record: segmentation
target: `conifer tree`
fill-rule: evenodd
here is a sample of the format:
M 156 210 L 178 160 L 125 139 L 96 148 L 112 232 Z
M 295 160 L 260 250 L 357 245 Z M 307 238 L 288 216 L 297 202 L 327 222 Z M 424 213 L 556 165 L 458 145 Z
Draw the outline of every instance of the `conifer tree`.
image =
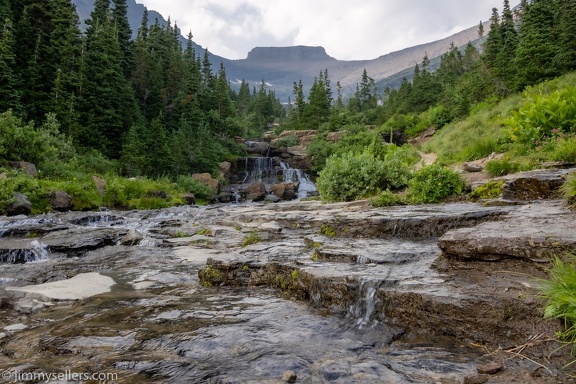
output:
M 119 43 L 122 56 L 122 60 L 121 64 L 125 78 L 130 79 L 135 66 L 133 49 L 132 32 L 128 19 L 128 8 L 125 0 L 112 0 L 114 5 L 113 12 L 113 19 L 117 33 L 117 38 Z
M 15 63 L 15 56 L 13 52 L 13 33 L 11 20 L 5 17 L 0 36 L 0 113 L 5 113 L 9 108 L 19 112 L 20 104 L 19 100 L 20 96 L 17 87 L 17 80 L 16 75 L 13 70 Z

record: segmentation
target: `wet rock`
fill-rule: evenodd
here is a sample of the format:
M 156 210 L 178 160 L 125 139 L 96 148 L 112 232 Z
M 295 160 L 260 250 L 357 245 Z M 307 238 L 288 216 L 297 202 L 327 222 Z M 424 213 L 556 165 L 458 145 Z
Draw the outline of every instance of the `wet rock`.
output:
M 276 184 L 270 186 L 270 190 L 271 194 L 275 195 L 284 200 L 292 200 L 296 197 L 297 187 L 295 183 L 291 182 L 285 182 Z
M 576 249 L 576 234 L 573 230 L 576 226 L 576 214 L 566 208 L 559 202 L 552 202 L 525 206 L 499 222 L 486 222 L 474 227 L 454 229 L 448 232 L 438 240 L 438 245 L 445 255 L 452 258 L 491 261 L 514 258 L 537 262 L 548 262 L 553 253 Z
M 61 211 L 68 211 L 72 209 L 72 199 L 70 195 L 63 191 L 54 191 L 50 196 L 50 202 L 51 206 L 54 210 Z
M 58 232 L 54 232 L 47 235 L 41 240 L 45 243 L 52 252 L 64 253 L 69 257 L 74 257 L 83 256 L 86 252 L 107 246 L 114 245 L 129 231 L 118 228 L 116 229 L 110 228 L 79 228 L 74 230 L 70 230 L 64 233 Z
M 15 200 L 7 209 L 8 216 L 25 215 L 29 215 L 32 210 L 32 205 L 27 196 L 21 193 L 17 192 L 13 194 Z
M 36 166 L 33 164 L 28 162 L 22 161 L 18 161 L 14 162 L 9 162 L 9 165 L 13 168 L 22 170 L 25 174 L 29 176 L 34 177 L 36 176 L 38 172 Z
M 276 203 L 281 201 L 282 199 L 279 197 L 273 194 L 268 194 L 267 196 L 266 194 L 265 201 L 267 202 Z
M 499 372 L 503 369 L 503 364 L 494 362 L 495 363 L 489 363 L 481 366 L 477 368 L 477 372 L 481 374 L 492 375 L 493 375 Z
M 81 300 L 92 296 L 110 291 L 111 287 L 115 284 L 114 280 L 109 277 L 96 273 L 83 273 L 77 275 L 70 279 L 37 285 L 32 285 L 21 287 L 6 287 L 4 291 L 16 298 L 37 299 L 42 301 Z
M 248 142 L 245 143 L 247 147 L 248 153 L 263 155 L 265 155 L 270 147 L 270 143 L 264 142 L 246 141 Z
M 526 200 L 536 200 L 558 198 L 560 188 L 564 183 L 569 174 L 576 172 L 576 169 L 572 168 L 571 169 L 543 170 L 538 170 L 518 173 L 499 178 L 496 180 L 505 180 L 502 190 L 502 197 L 505 199 L 528 201 Z
M 246 194 L 246 200 L 251 201 L 261 201 L 265 199 L 267 193 L 266 192 L 266 187 L 264 183 L 262 182 L 256 182 L 249 185 L 245 188 L 243 192 Z
M 487 383 L 490 377 L 487 375 L 476 375 L 474 376 L 468 376 L 465 378 L 463 383 L 466 384 L 482 384 Z
M 284 371 L 281 377 L 281 380 L 286 383 L 295 383 L 297 379 L 297 375 L 294 371 L 290 370 L 286 370 L 288 371 Z
M 21 331 L 28 328 L 28 326 L 24 324 L 20 323 L 16 324 L 10 325 L 9 326 L 5 326 L 3 329 L 8 332 L 11 333 Z
M 129 232 L 120 239 L 120 244 L 125 245 L 136 245 L 144 238 L 143 234 L 138 231 L 134 229 L 130 229 Z

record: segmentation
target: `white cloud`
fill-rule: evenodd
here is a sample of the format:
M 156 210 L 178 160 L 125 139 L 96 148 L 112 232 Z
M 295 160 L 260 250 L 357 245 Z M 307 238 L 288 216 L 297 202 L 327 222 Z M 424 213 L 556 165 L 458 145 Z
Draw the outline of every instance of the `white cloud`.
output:
M 212 53 L 231 59 L 245 58 L 249 50 L 257 46 L 281 46 L 300 45 L 323 46 L 329 55 L 342 60 L 357 60 L 372 59 L 393 51 L 443 38 L 461 30 L 478 24 L 480 20 L 489 20 L 492 7 L 502 8 L 502 0 L 480 0 L 473 2 L 458 0 L 389 0 L 385 2 L 378 0 L 197 0 L 137 0 L 148 7 L 175 21 L 184 33 L 193 32 L 195 42 L 209 49 Z M 512 6 L 519 4 L 518 0 L 511 2 Z

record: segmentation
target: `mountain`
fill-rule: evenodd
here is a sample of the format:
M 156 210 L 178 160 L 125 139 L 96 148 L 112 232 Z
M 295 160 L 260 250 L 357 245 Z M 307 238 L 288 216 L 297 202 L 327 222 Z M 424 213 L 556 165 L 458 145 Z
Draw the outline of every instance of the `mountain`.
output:
M 239 84 L 242 79 L 257 87 L 263 81 L 276 92 L 276 96 L 286 102 L 292 95 L 294 82 L 302 80 L 304 90 L 308 90 L 319 73 L 327 69 L 333 86 L 339 80 L 344 94 L 353 94 L 365 68 L 370 77 L 374 79 L 380 89 L 390 86 L 395 87 L 399 85 L 403 77 L 411 78 L 414 66 L 421 61 L 426 53 L 431 60 L 432 69 L 439 64 L 439 57 L 448 51 L 451 43 L 461 48 L 471 42 L 478 44 L 478 26 L 474 26 L 447 38 L 389 53 L 372 60 L 343 61 L 330 57 L 323 47 L 300 46 L 284 47 L 256 47 L 249 52 L 246 59 L 231 60 L 209 53 L 209 58 L 215 69 L 219 68 L 220 62 L 224 64 L 228 78 L 234 84 Z M 128 0 L 128 18 L 134 35 L 139 28 L 144 10 L 144 5 L 136 3 L 136 0 Z M 93 8 L 94 0 L 71 0 L 76 6 L 81 21 L 88 19 Z M 149 23 L 154 23 L 156 19 L 164 26 L 168 22 L 157 12 L 149 9 Z M 201 53 L 205 50 L 202 46 L 195 44 L 196 52 Z M 490 26 L 488 21 L 484 25 L 484 32 L 488 33 Z M 187 39 L 182 37 L 184 45 Z

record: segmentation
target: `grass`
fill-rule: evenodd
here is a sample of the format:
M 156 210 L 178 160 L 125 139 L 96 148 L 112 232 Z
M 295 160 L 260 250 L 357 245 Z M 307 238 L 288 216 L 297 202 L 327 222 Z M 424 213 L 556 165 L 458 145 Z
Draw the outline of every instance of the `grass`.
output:
M 249 245 L 255 244 L 261 241 L 261 239 L 257 231 L 253 230 L 246 235 L 241 245 L 243 248 Z

